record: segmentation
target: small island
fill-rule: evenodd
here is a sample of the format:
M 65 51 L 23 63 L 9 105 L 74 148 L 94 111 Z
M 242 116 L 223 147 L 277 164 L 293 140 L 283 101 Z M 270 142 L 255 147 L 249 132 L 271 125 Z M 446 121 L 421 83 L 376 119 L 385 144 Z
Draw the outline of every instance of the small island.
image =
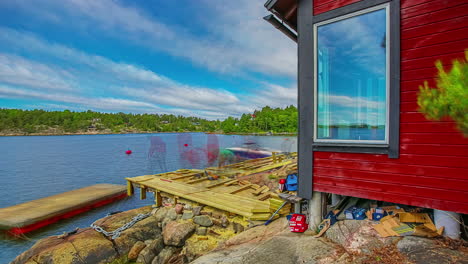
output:
M 283 108 L 273 108 L 266 106 L 260 110 L 250 113 L 243 114 L 240 118 L 236 117 L 229 117 L 224 120 L 210 120 L 197 117 L 166 114 L 137 114 L 118 112 L 120 113 L 103 113 L 89 110 L 84 112 L 76 112 L 68 110 L 60 111 L 9 109 L 0 109 L 0 136 L 52 135 L 79 135 L 112 134 L 153 133 L 176 132 L 202 132 L 226 134 L 263 134 L 267 135 L 280 134 L 295 134 L 297 130 L 297 109 L 294 105 Z

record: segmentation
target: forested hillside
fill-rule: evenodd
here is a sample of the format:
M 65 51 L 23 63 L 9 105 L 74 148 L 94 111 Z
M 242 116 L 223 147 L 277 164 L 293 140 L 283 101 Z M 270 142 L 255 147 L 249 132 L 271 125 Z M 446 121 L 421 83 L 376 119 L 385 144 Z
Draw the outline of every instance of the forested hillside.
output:
M 278 133 L 285 132 L 294 133 L 297 128 L 297 109 L 293 105 L 284 109 L 278 108 L 271 108 L 267 106 L 260 110 L 250 114 L 244 114 L 239 118 L 229 117 L 223 121 L 217 120 L 210 120 L 194 117 L 188 117 L 172 115 L 111 113 L 102 113 L 89 110 L 85 112 L 35 110 L 5 109 L 0 109 L 0 134 L 62 134 L 85 133 L 127 133 L 150 132 L 210 132 L 233 133 L 249 133 L 272 132 Z

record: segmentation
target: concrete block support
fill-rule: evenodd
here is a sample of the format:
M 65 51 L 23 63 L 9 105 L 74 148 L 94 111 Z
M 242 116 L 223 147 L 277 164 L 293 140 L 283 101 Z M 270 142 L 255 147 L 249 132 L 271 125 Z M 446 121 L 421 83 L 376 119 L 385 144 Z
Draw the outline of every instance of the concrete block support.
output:
M 322 197 L 323 197 L 321 192 L 313 192 L 312 197 L 312 198 L 309 202 L 309 228 L 312 230 L 316 230 L 318 226 L 322 221 Z

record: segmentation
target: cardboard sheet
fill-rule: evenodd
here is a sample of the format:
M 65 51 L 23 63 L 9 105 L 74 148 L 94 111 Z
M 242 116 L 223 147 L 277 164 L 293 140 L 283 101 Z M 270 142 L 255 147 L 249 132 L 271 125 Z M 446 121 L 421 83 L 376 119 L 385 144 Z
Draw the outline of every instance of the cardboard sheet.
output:
M 390 215 L 386 216 L 380 220 L 380 224 L 375 225 L 374 228 L 382 237 L 397 236 L 406 236 L 411 235 L 425 237 L 435 237 L 441 235 L 443 231 L 443 228 L 437 229 L 430 218 L 428 214 L 424 213 L 411 213 L 401 212 L 394 215 Z

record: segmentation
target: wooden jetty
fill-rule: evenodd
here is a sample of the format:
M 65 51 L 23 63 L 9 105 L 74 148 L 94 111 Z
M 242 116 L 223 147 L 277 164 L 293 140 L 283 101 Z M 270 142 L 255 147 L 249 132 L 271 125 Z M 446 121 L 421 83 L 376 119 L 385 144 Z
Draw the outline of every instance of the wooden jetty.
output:
M 56 222 L 62 219 L 68 218 L 94 208 L 102 206 L 127 196 L 125 186 L 121 185 L 105 184 L 97 184 L 91 186 L 39 199 L 9 207 L 5 208 L 0 208 L 0 229 L 15 235 L 26 233 Z
M 157 206 L 162 206 L 162 195 L 174 199 L 174 203 L 187 201 L 193 203 L 207 205 L 214 208 L 243 216 L 244 218 L 252 220 L 267 220 L 283 203 L 276 192 L 271 191 L 268 187 L 250 183 L 249 181 L 236 179 L 236 177 L 263 172 L 287 166 L 298 169 L 295 160 L 296 154 L 288 158 L 282 155 L 246 161 L 218 168 L 208 168 L 205 170 L 178 170 L 173 172 L 151 175 L 147 175 L 130 178 L 126 178 L 128 195 L 134 195 L 134 187 L 140 188 L 140 198 L 145 200 L 147 191 L 155 192 L 155 201 Z M 290 210 L 290 203 L 279 211 L 280 214 L 287 214 Z

